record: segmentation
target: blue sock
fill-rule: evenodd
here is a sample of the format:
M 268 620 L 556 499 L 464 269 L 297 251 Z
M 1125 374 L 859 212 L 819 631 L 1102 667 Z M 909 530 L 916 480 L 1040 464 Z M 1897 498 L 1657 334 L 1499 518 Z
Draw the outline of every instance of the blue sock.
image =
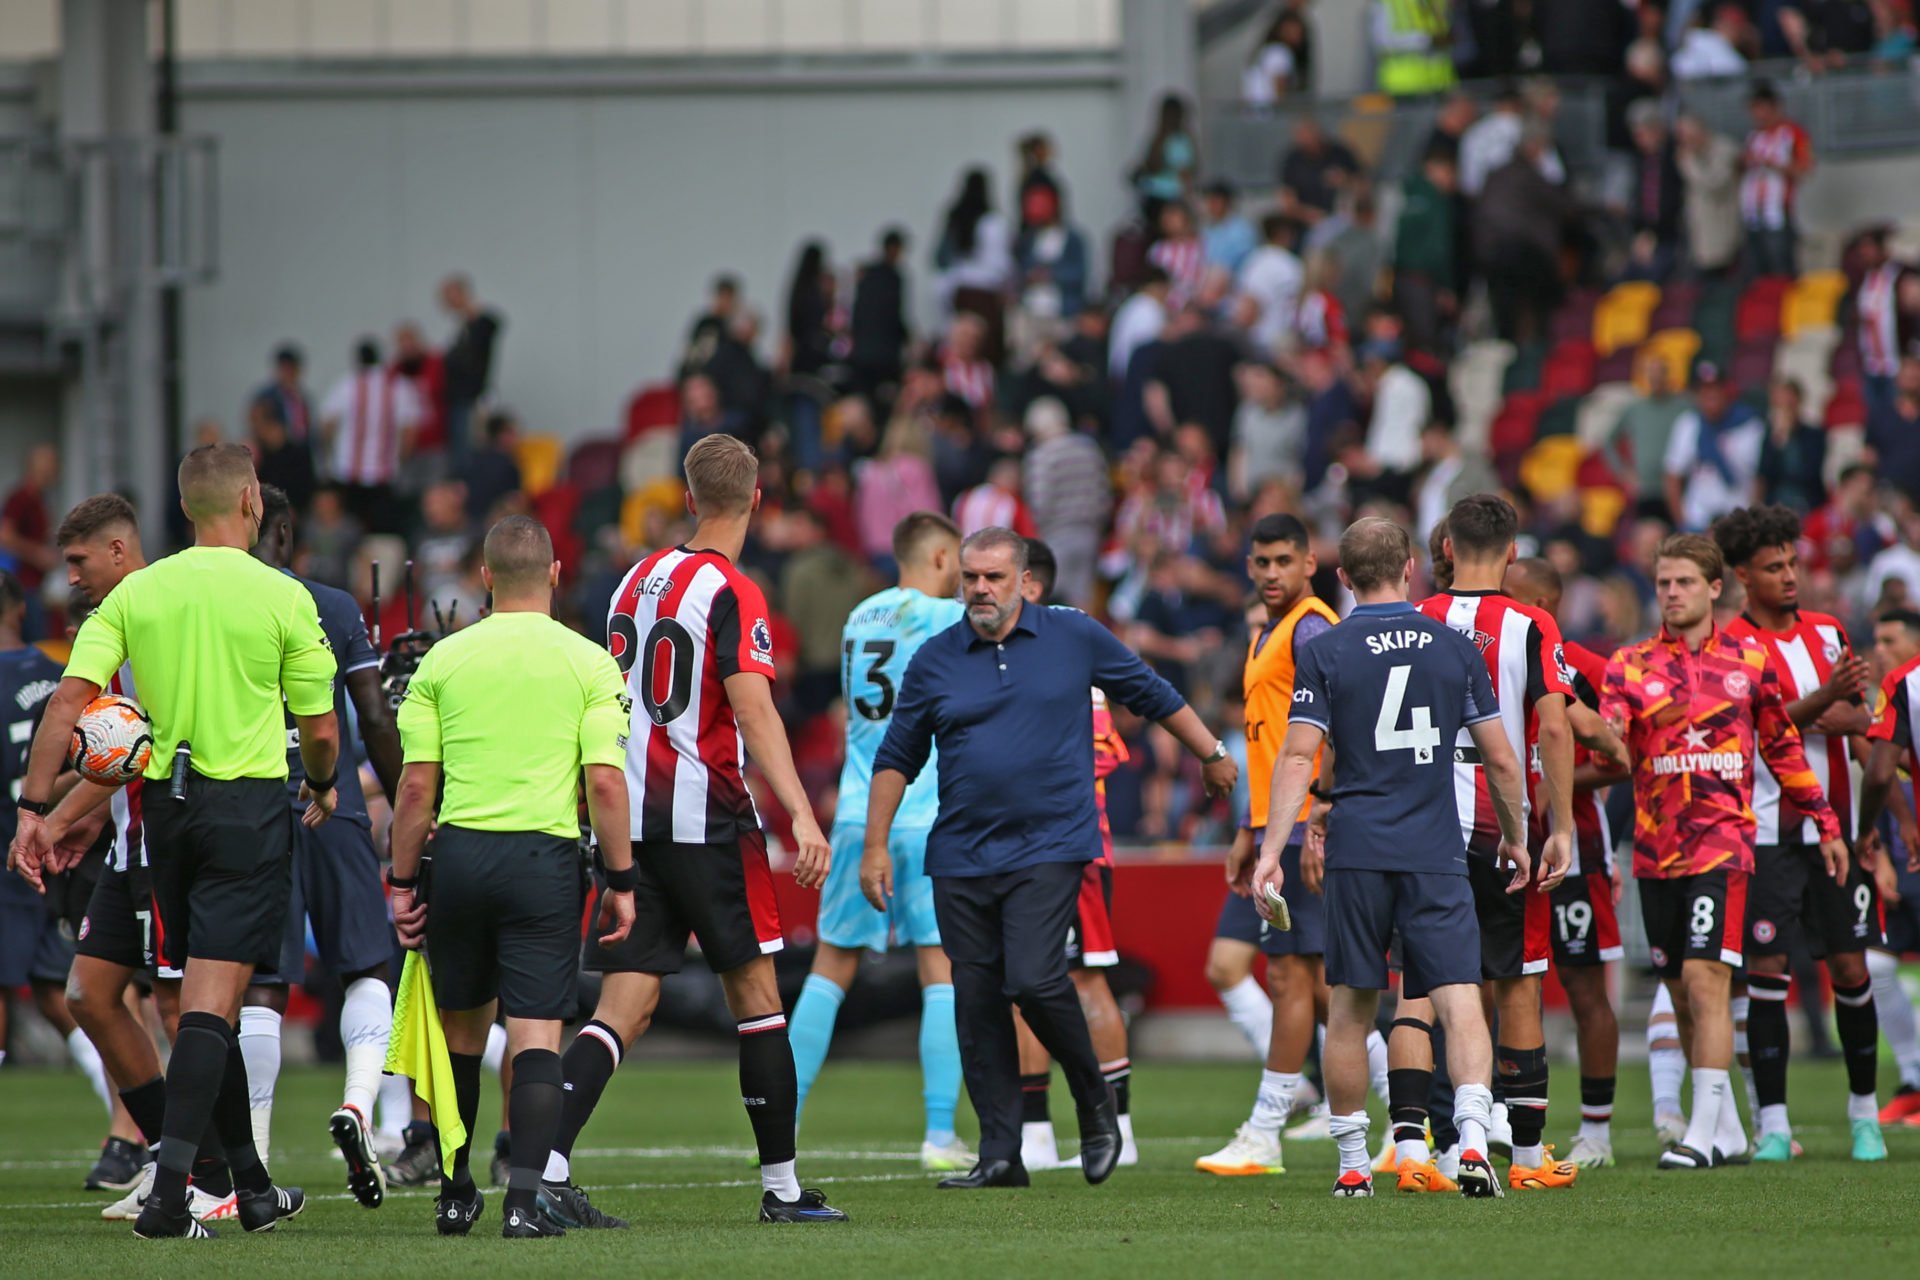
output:
M 945 1146 L 954 1140 L 954 1121 L 961 1081 L 961 1068 L 954 1009 L 954 989 L 949 983 L 924 986 L 919 1051 L 923 1074 L 923 1091 L 926 1119 L 926 1141 Z
M 838 1014 L 846 994 L 836 983 L 819 974 L 809 974 L 787 1024 L 796 1071 L 799 1104 L 802 1109 L 807 1096 L 825 1061 Z

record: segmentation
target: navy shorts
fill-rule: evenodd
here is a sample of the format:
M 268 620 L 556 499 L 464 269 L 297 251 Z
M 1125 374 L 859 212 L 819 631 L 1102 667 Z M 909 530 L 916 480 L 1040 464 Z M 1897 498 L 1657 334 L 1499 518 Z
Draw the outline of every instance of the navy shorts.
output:
M 1879 904 L 1887 918 L 1887 950 L 1898 956 L 1920 951 L 1920 872 L 1907 870 L 1907 849 L 1900 841 L 1899 833 L 1887 842 L 1888 856 L 1893 859 L 1893 872 L 1900 885 L 1900 901 Z
M 1481 945 L 1471 886 L 1466 875 L 1328 868 L 1325 879 L 1326 929 L 1325 974 L 1330 985 L 1383 991 L 1388 985 L 1388 951 L 1397 935 L 1404 996 L 1421 999 L 1440 986 L 1481 982 Z
M 1282 850 L 1281 867 L 1283 876 L 1282 895 L 1288 903 L 1293 928 L 1285 931 L 1274 929 L 1260 916 L 1253 899 L 1229 893 L 1221 909 L 1214 936 L 1255 945 L 1267 956 L 1299 955 L 1320 956 L 1326 951 L 1326 900 L 1322 893 L 1311 892 L 1303 884 L 1300 867 L 1302 844 L 1290 843 Z
M 37 894 L 32 899 L 12 898 L 0 905 L 0 989 L 12 988 L 32 982 L 65 982 L 73 955 L 72 944 L 64 937 L 60 921 Z
M 293 823 L 293 884 L 277 972 L 255 974 L 255 984 L 284 985 L 304 980 L 309 922 L 321 968 L 336 975 L 358 974 L 391 962 L 395 939 L 370 830 L 363 819 L 334 817 L 316 829 Z

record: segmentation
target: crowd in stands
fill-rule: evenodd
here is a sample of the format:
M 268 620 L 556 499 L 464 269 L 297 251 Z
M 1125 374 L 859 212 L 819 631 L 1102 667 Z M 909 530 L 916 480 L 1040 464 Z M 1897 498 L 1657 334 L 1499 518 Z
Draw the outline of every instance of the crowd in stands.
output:
M 1248 626 L 1245 531 L 1263 513 L 1297 512 L 1320 537 L 1318 589 L 1337 601 L 1333 546 L 1351 518 L 1386 513 L 1425 538 L 1454 500 L 1490 488 L 1510 493 L 1523 518 L 1523 554 L 1545 555 L 1566 577 L 1564 631 L 1601 650 L 1652 628 L 1651 556 L 1662 535 L 1754 501 L 1786 503 L 1803 517 L 1803 601 L 1862 627 L 1877 610 L 1920 603 L 1920 280 L 1887 227 L 1863 227 L 1836 263 L 1800 263 L 1795 194 L 1815 169 L 1807 136 L 1758 83 L 1747 138 L 1718 136 L 1664 96 L 1685 55 L 1740 6 L 1532 0 L 1533 32 L 1505 65 L 1616 78 L 1623 131 L 1602 182 L 1576 185 L 1554 141 L 1558 91 L 1541 75 L 1477 96 L 1443 95 L 1416 171 L 1397 183 L 1375 178 L 1365 146 L 1308 117 L 1287 129 L 1271 192 L 1245 193 L 1211 178 L 1186 101 L 1168 96 L 1127 174 L 1138 210 L 1117 229 L 1080 226 L 1046 132 L 1014 139 L 1015 177 L 1001 189 L 985 166 L 963 171 L 929 245 L 890 226 L 853 262 L 816 240 L 801 245 L 769 331 L 736 276 L 717 274 L 678 351 L 632 397 L 619 432 L 564 443 L 551 424 L 521 424 L 490 374 L 507 322 L 459 275 L 442 285 L 443 346 L 409 323 L 360 344 L 334 386 L 309 387 L 301 350 L 283 345 L 239 425 L 266 479 L 289 491 L 300 514 L 300 571 L 372 601 L 372 564 L 383 566 L 382 633 L 407 627 L 399 567 L 409 559 L 423 626 L 459 627 L 482 613 L 477 537 L 499 515 L 526 511 L 549 525 L 566 568 L 562 615 L 597 635 L 618 577 L 644 550 L 674 542 L 687 527 L 677 462 L 697 438 L 726 431 L 759 450 L 764 498 L 743 562 L 774 605 L 779 698 L 822 820 L 830 818 L 841 751 L 840 626 L 854 602 L 890 581 L 892 525 L 916 509 L 949 511 L 966 531 L 1002 524 L 1049 542 L 1060 564 L 1058 598 L 1106 619 L 1217 724 L 1237 725 L 1239 672 Z M 1208 802 L 1173 740 L 1115 710 L 1132 758 L 1106 786 L 1114 833 L 1123 841 L 1220 841 L 1233 811 Z M 59 462 L 47 452 L 0 511 L 0 547 L 31 585 L 53 568 L 47 491 Z M 1312 87 L 1312 46 L 1302 0 L 1287 0 L 1248 72 L 1247 98 L 1270 103 Z M 1836 5 L 1762 5 L 1795 52 L 1853 51 L 1817 21 Z M 1604 66 L 1548 22 L 1619 11 Z M 1908 21 L 1903 3 L 1865 5 L 1880 20 Z M 1476 58 L 1497 57 L 1475 26 Z M 916 323 L 921 296 L 938 321 Z

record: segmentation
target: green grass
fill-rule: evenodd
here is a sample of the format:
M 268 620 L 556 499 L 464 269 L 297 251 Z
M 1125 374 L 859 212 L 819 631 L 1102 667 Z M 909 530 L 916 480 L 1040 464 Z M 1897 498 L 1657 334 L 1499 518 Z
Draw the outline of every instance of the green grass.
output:
M 1920 1267 L 1920 1129 L 1890 1133 L 1891 1162 L 1876 1167 L 1851 1164 L 1843 1120 L 1844 1078 L 1832 1064 L 1795 1064 L 1795 1109 L 1808 1155 L 1788 1167 L 1657 1174 L 1644 1070 L 1630 1068 L 1621 1081 L 1616 1169 L 1589 1171 L 1575 1189 L 1484 1203 L 1437 1196 L 1335 1202 L 1328 1194 L 1336 1162 L 1331 1143 L 1290 1143 L 1285 1177 L 1218 1180 L 1191 1171 L 1191 1160 L 1220 1144 L 1244 1116 L 1257 1076 L 1252 1066 L 1145 1065 L 1136 1072 L 1135 1103 L 1143 1163 L 1092 1189 L 1074 1173 L 1043 1174 L 1028 1192 L 940 1193 L 917 1171 L 918 1075 L 910 1064 L 832 1063 L 809 1104 L 800 1173 L 853 1216 L 848 1226 L 761 1227 L 753 1221 L 759 1191 L 731 1064 L 636 1063 L 621 1072 L 584 1139 L 575 1172 L 605 1208 L 634 1219 L 635 1229 L 510 1246 L 498 1239 L 497 1192 L 471 1239 L 443 1241 L 432 1232 L 430 1192 L 395 1190 L 384 1209 L 368 1213 L 346 1198 L 341 1166 L 329 1158 L 324 1123 L 339 1088 L 332 1070 L 298 1070 L 283 1075 L 275 1115 L 275 1171 L 311 1195 L 307 1213 L 270 1235 L 249 1238 L 231 1227 L 210 1244 L 143 1244 L 96 1214 L 109 1198 L 79 1191 L 100 1112 L 76 1075 L 10 1070 L 0 1077 L 0 1274 L 32 1277 L 158 1275 L 270 1277 L 345 1274 L 427 1277 L 648 1275 L 801 1277 L 1170 1274 L 1380 1277 L 1464 1274 L 1581 1277 L 1800 1275 L 1917 1277 Z M 1551 1135 L 1564 1142 L 1577 1111 L 1575 1071 L 1556 1065 Z M 482 1108 L 483 1134 L 494 1132 L 497 1090 Z

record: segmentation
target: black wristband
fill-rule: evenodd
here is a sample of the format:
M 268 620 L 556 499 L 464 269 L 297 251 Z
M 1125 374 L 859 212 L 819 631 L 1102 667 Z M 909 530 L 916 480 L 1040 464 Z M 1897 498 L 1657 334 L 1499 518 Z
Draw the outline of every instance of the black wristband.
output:
M 637 865 L 631 863 L 626 867 L 620 869 L 606 868 L 605 873 L 606 886 L 610 891 L 621 892 L 632 892 L 638 887 L 639 875 Z
M 419 880 L 418 875 L 403 879 L 395 876 L 390 867 L 385 875 L 386 882 L 390 888 L 398 890 L 411 890 L 417 887 Z
M 36 815 L 44 818 L 50 813 L 52 806 L 49 802 L 27 800 L 23 797 L 16 801 L 16 806 L 18 810 Z
M 307 777 L 306 784 L 310 792 L 315 795 L 326 793 L 335 789 L 338 779 L 338 769 L 335 773 L 323 781 Z

